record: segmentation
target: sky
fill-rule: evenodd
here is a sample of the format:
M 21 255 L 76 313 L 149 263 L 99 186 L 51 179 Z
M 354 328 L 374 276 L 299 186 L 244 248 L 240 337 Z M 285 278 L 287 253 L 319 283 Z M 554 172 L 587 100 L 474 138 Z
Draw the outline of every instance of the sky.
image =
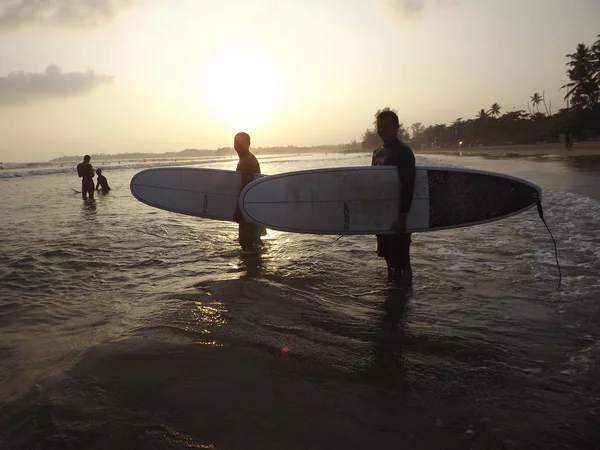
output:
M 396 109 L 406 127 L 417 121 L 429 125 L 474 117 L 479 110 L 497 101 L 506 113 L 514 108 L 526 110 L 528 97 L 543 90 L 554 111 L 563 106 L 566 54 L 572 53 L 578 43 L 592 44 L 600 32 L 600 0 L 125 0 L 0 0 L 0 162 L 45 161 L 59 156 L 102 153 L 178 151 L 187 148 L 210 149 L 231 146 L 235 132 L 247 131 L 255 147 L 338 144 L 357 140 L 372 123 L 375 110 L 388 106 Z

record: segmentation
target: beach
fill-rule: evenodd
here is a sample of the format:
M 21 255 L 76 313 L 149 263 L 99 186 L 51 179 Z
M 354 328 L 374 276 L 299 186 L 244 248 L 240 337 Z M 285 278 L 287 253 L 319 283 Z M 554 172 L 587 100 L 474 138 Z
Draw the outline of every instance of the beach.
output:
M 557 242 L 562 274 L 562 288 L 557 291 L 558 275 L 552 242 L 535 209 L 492 224 L 413 235 L 412 258 L 415 287 L 406 291 L 389 285 L 373 236 L 323 236 L 268 231 L 264 253 L 246 256 L 239 251 L 236 223 L 198 219 L 152 208 L 135 200 L 128 189 L 134 174 L 158 162 L 115 164 L 102 169 L 113 190 L 87 203 L 71 191 L 81 186 L 73 167 L 22 167 L 0 180 L 0 404 L 0 449 L 308 449 L 442 449 L 595 449 L 599 441 L 600 309 L 597 298 L 600 281 L 600 158 L 587 157 L 598 149 L 575 146 L 568 158 L 550 147 L 509 151 L 501 159 L 488 155 L 417 152 L 417 164 L 467 167 L 504 173 L 528 180 L 541 186 L 544 214 Z M 274 174 L 292 170 L 370 165 L 370 154 L 316 155 L 283 155 L 261 160 L 263 174 Z M 205 160 L 163 164 L 234 170 L 236 160 L 228 157 Z

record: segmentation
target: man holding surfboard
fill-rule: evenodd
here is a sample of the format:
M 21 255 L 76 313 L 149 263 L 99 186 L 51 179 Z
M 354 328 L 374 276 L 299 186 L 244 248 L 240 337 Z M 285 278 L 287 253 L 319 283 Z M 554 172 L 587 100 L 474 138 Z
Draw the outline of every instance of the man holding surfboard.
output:
M 398 173 L 400 180 L 400 207 L 397 218 L 391 227 L 395 232 L 395 234 L 377 235 L 377 256 L 385 258 L 390 279 L 404 286 L 410 286 L 412 282 L 412 271 L 410 261 L 410 254 L 411 234 L 406 232 L 407 224 L 407 217 L 412 203 L 416 174 L 415 158 L 412 150 L 398 139 L 399 125 L 398 116 L 392 111 L 387 110 L 380 113 L 377 117 L 377 132 L 384 145 L 374 151 L 372 157 L 372 165 L 394 165 L 398 167 Z
M 249 150 L 250 144 L 250 136 L 244 132 L 240 132 L 235 135 L 234 142 L 234 148 L 240 158 L 237 166 L 236 171 L 241 172 L 241 185 L 240 192 L 245 186 L 253 181 L 255 174 L 261 174 L 260 165 L 256 158 Z M 243 251 L 250 251 L 255 244 L 260 246 L 264 245 L 260 237 L 266 235 L 266 230 L 253 224 L 245 223 L 238 204 L 234 218 L 239 225 L 239 236 L 238 240 Z

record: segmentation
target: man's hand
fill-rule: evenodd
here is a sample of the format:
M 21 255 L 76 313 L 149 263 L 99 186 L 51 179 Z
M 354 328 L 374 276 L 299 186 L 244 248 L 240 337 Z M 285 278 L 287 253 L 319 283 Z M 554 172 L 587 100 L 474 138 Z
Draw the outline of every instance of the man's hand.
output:
M 403 213 L 400 213 L 397 218 L 396 221 L 392 224 L 391 229 L 395 231 L 398 234 L 402 234 L 406 233 L 407 225 L 407 214 Z

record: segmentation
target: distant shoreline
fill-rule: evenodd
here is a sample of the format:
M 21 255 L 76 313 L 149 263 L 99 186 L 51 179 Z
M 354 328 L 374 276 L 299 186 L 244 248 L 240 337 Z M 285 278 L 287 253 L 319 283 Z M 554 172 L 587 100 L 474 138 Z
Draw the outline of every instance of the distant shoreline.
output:
M 600 156 L 600 141 L 586 141 L 584 142 L 576 142 L 571 151 L 566 150 L 564 144 L 557 143 L 528 145 L 513 145 L 493 146 L 471 147 L 448 147 L 428 148 L 417 150 L 413 149 L 414 153 L 418 155 L 439 155 L 462 156 L 508 157 L 548 156 L 548 155 L 565 157 L 582 156 Z M 373 151 L 358 150 L 340 152 L 346 154 L 371 154 Z
M 583 142 L 576 142 L 570 151 L 565 149 L 565 145 L 560 143 L 529 145 L 513 145 L 499 146 L 477 147 L 454 147 L 414 150 L 415 154 L 432 154 L 462 156 L 512 157 L 543 156 L 560 156 L 564 157 L 581 156 L 600 156 L 600 141 L 587 141 Z
M 564 144 L 554 143 L 531 145 L 515 145 L 468 147 L 448 147 L 413 149 L 414 153 L 419 155 L 435 155 L 502 157 L 554 156 L 567 157 L 590 156 L 600 156 L 600 141 L 586 141 L 582 142 L 576 142 L 571 151 L 566 150 Z M 167 160 L 180 161 L 202 160 L 209 158 L 220 158 L 235 157 L 235 154 L 225 154 L 175 155 L 171 153 L 162 153 L 140 156 L 125 153 L 117 154 L 92 154 L 92 161 L 100 162 L 111 161 L 116 163 L 130 161 L 163 161 Z M 305 148 L 299 151 L 290 150 L 286 151 L 257 153 L 258 158 L 271 158 L 299 154 L 305 156 L 312 154 L 372 154 L 371 150 L 356 149 L 352 150 L 341 150 L 338 145 L 327 149 L 316 147 L 309 151 Z M 66 164 L 77 163 L 81 161 L 81 156 L 54 158 L 45 164 Z M 18 163 L 28 165 L 43 164 L 42 162 Z M 9 165 L 18 164 L 8 162 L 3 165 Z

